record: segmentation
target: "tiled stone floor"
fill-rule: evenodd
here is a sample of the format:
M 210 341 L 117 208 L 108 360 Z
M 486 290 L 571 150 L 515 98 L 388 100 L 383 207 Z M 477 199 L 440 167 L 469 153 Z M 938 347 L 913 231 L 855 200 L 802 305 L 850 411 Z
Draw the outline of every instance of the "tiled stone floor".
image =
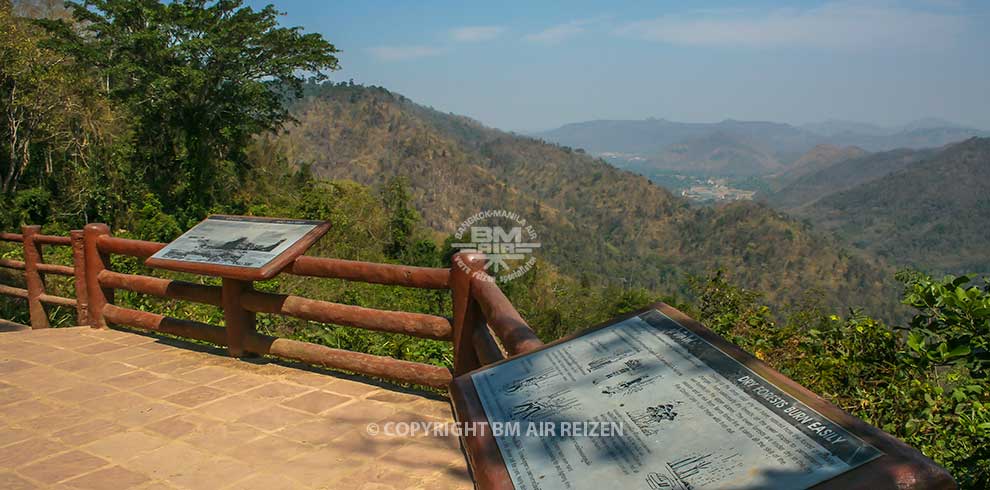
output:
M 450 422 L 452 417 L 447 401 L 364 381 L 262 361 L 242 361 L 184 344 L 128 332 L 77 327 L 0 334 L 0 490 L 44 488 L 75 489 L 354 489 L 373 490 L 473 488 L 456 438 L 368 436 L 367 423 L 395 421 Z

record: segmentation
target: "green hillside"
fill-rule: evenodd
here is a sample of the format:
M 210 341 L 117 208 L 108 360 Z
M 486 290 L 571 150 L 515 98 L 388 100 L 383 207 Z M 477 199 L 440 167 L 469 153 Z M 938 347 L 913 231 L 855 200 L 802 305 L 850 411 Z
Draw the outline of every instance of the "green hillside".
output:
M 903 149 L 866 155 L 844 160 L 839 160 L 816 171 L 800 176 L 778 191 L 768 196 L 768 202 L 775 207 L 786 210 L 793 210 L 810 204 L 827 195 L 851 188 L 901 169 L 934 153 L 934 150 L 914 150 Z
M 767 177 L 771 187 L 774 191 L 778 191 L 807 175 L 816 173 L 837 163 L 848 160 L 865 156 L 867 152 L 857 147 L 842 147 L 824 144 L 814 147 L 791 164 L 786 170 Z
M 851 256 L 833 241 L 764 206 L 748 202 L 701 209 L 636 175 L 619 169 L 583 153 L 483 127 L 470 119 L 434 111 L 380 88 L 327 84 L 307 87 L 307 96 L 291 108 L 296 121 L 277 137 L 291 160 L 306 164 L 318 176 L 380 186 L 392 175 L 408 177 L 414 202 L 426 224 L 441 233 L 451 233 L 458 223 L 480 210 L 502 208 L 518 212 L 539 226 L 544 258 L 568 274 L 595 282 L 638 285 L 668 293 L 685 292 L 685 276 L 721 268 L 742 285 L 766 291 L 774 305 L 785 305 L 812 291 L 818 291 L 827 304 L 838 307 L 863 306 L 890 313 L 893 295 L 885 282 L 891 272 L 879 263 Z
M 822 198 L 799 212 L 824 228 L 835 232 L 859 248 L 887 258 L 893 264 L 949 273 L 976 273 L 990 275 L 990 203 L 990 138 L 973 138 L 942 150 L 889 175 Z

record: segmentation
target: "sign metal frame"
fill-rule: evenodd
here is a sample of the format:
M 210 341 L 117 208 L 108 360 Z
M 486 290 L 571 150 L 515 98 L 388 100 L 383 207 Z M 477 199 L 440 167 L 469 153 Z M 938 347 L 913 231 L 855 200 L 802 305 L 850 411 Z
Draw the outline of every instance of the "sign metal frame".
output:
M 305 220 L 229 215 L 210 215 L 157 253 L 144 262 L 147 267 L 248 281 L 267 280 L 277 275 L 304 253 L 330 229 L 330 223 L 326 221 Z M 159 256 L 164 250 L 185 239 L 189 233 L 210 220 L 235 221 L 243 222 L 247 225 L 254 223 L 297 225 L 313 225 L 312 229 L 297 239 L 285 249 L 258 267 L 239 266 L 198 261 L 190 261 L 165 258 Z

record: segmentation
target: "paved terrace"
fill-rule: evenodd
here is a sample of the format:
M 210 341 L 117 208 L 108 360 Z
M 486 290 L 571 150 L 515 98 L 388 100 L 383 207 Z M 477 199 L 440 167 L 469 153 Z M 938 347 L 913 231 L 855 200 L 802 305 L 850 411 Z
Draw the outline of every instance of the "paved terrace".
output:
M 244 361 L 226 357 L 226 353 L 130 332 L 78 327 L 1 333 L 0 342 L 0 488 L 9 490 L 43 488 L 76 489 L 361 489 L 368 490 L 473 488 L 456 438 L 395 438 L 367 436 L 366 425 L 374 421 L 452 421 L 447 400 L 403 391 L 359 378 L 347 378 L 264 361 Z

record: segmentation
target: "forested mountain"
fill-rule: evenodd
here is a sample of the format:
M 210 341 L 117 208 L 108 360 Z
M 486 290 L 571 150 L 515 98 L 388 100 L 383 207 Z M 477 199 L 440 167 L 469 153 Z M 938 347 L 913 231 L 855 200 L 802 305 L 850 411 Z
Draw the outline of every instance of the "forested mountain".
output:
M 806 174 L 795 179 L 778 191 L 768 195 L 768 202 L 775 207 L 790 211 L 807 205 L 827 195 L 848 189 L 884 176 L 934 154 L 936 150 L 914 150 L 902 149 L 885 152 L 868 154 L 845 160 L 840 159 L 816 171 Z
M 974 138 L 936 152 L 929 151 L 908 155 L 902 152 L 894 159 L 902 168 L 887 175 L 823 197 L 796 212 L 811 219 L 825 229 L 835 232 L 860 248 L 887 257 L 892 264 L 948 273 L 974 273 L 990 275 L 990 183 L 990 138 Z
M 752 176 L 765 175 L 780 170 L 783 166 L 771 151 L 763 149 L 741 137 L 726 132 L 718 131 L 671 144 L 650 158 L 653 168 L 693 174 L 728 176 Z
M 806 175 L 812 174 L 824 169 L 836 163 L 867 155 L 866 151 L 856 147 L 841 147 L 833 145 L 821 144 L 813 148 L 799 158 L 786 170 L 768 177 L 771 187 L 775 190 L 779 190 Z
M 480 210 L 504 208 L 524 215 L 539 228 L 544 257 L 566 273 L 592 280 L 645 286 L 668 292 L 682 291 L 686 272 L 700 274 L 720 267 L 741 283 L 767 292 L 777 305 L 796 299 L 808 291 L 819 290 L 828 304 L 842 306 L 865 305 L 890 311 L 885 279 L 890 273 L 882 265 L 850 256 L 831 240 L 760 204 L 739 203 L 711 208 L 694 208 L 682 199 L 638 176 L 576 151 L 484 127 L 469 119 L 430 110 L 380 88 L 328 84 L 308 87 L 308 95 L 291 108 L 295 120 L 278 138 L 292 161 L 304 162 L 318 176 L 380 186 L 390 175 L 406 176 L 411 183 L 413 199 L 428 225 L 441 232 L 451 233 L 459 222 Z

